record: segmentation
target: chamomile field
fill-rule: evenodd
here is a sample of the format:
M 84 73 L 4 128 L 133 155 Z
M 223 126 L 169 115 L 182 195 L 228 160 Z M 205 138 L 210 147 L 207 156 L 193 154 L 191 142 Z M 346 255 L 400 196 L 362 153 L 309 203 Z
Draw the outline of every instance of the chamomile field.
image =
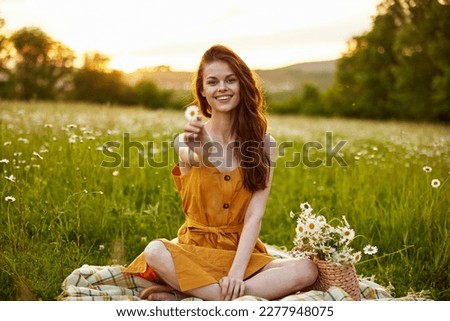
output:
M 151 110 L 82 104 L 1 101 L 0 109 L 0 300 L 56 300 L 61 291 L 61 283 L 75 269 L 84 264 L 96 265 L 127 264 L 154 238 L 174 238 L 183 220 L 180 199 L 170 174 L 177 157 L 171 145 L 175 134 L 180 132 L 186 122 L 182 111 Z M 306 202 L 329 219 L 344 215 L 357 235 L 353 246 L 360 251 L 367 242 L 378 247 L 378 254 L 364 257 L 356 266 L 357 273 L 387 287 L 396 298 L 412 293 L 436 300 L 450 300 L 450 195 L 449 190 L 450 126 L 436 124 L 317 118 L 269 115 L 269 131 L 276 138 L 279 155 L 260 237 L 263 242 L 290 250 L 293 245 L 296 223 L 289 215 L 290 211 L 298 211 L 300 203 Z

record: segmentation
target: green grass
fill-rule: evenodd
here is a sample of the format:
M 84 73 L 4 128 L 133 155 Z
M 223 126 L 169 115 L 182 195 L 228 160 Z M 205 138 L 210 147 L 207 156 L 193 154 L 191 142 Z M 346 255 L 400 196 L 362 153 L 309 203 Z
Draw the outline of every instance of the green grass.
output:
M 0 281 L 0 300 L 55 300 L 60 292 L 61 283 L 70 272 L 84 264 L 100 265 L 129 263 L 151 239 L 159 237 L 173 238 L 183 220 L 179 197 L 169 173 L 175 162 L 175 155 L 170 143 L 176 133 L 180 132 L 184 124 L 182 111 L 151 111 L 135 108 L 121 108 L 80 104 L 0 102 L 0 160 L 8 159 L 0 163 Z M 307 201 L 317 210 L 326 209 L 327 218 L 345 216 L 359 236 L 355 242 L 356 248 L 370 242 L 380 250 L 374 259 L 364 258 L 356 267 L 358 274 L 375 277 L 376 282 L 392 288 L 396 297 L 412 292 L 428 291 L 431 298 L 437 300 L 449 300 L 450 250 L 449 223 L 449 127 L 444 125 L 335 119 L 273 116 L 270 120 L 270 131 L 279 144 L 293 142 L 279 157 L 261 235 L 264 242 L 291 249 L 295 223 L 288 215 L 291 210 L 296 211 L 300 203 Z M 287 167 L 305 143 L 315 141 L 325 146 L 325 132 L 333 132 L 333 147 L 341 140 L 348 141 L 340 151 L 348 166 L 342 167 L 334 160 L 331 166 L 309 167 L 302 165 Z M 105 143 L 113 141 L 123 142 L 123 133 L 129 133 L 132 141 L 140 142 L 145 148 L 143 168 L 138 166 L 139 158 L 136 147 L 130 148 L 129 159 L 123 159 L 119 167 L 104 167 L 101 163 L 113 161 L 101 149 Z M 309 160 L 324 159 L 324 148 L 309 154 Z M 437 189 L 431 186 L 431 179 L 439 179 L 441 184 Z M 148 140 L 155 143 L 149 155 L 147 146 Z M 149 166 L 149 160 L 164 164 L 160 166 Z M 422 170 L 425 165 L 433 168 L 428 174 Z M 6 196 L 14 196 L 15 202 L 5 201 Z

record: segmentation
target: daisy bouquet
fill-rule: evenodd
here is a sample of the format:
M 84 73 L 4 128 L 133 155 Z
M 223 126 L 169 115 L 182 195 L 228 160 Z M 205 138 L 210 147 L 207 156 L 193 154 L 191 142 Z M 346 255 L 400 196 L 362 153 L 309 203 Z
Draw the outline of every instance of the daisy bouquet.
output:
M 320 260 L 333 263 L 337 265 L 353 265 L 362 259 L 362 252 L 354 249 L 351 244 L 355 237 L 355 231 L 352 229 L 344 216 L 342 216 L 342 220 L 334 219 L 329 222 L 323 215 L 315 214 L 309 203 L 305 202 L 300 205 L 300 212 L 295 213 L 291 211 L 290 218 L 297 218 L 296 233 L 294 241 L 294 247 L 290 253 L 295 257 L 308 257 L 312 259 Z M 374 255 L 377 251 L 377 246 L 366 245 L 363 250 L 363 254 Z

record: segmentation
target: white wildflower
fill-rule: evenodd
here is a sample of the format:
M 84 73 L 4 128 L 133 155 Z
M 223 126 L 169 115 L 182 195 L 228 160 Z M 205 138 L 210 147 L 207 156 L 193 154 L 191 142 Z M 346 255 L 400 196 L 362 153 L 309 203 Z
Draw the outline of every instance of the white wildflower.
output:
M 320 227 L 322 227 L 326 226 L 327 222 L 326 218 L 324 217 L 326 216 L 320 215 L 318 216 L 317 217 L 317 221 Z
M 341 241 L 344 242 L 353 240 L 355 236 L 355 234 L 354 230 L 347 227 L 344 227 L 339 229 L 339 233 L 341 236 Z
M 312 212 L 313 210 L 311 206 L 308 202 L 305 202 L 300 204 L 300 209 L 301 209 L 303 213 L 307 213 L 308 214 Z
M 362 255 L 360 251 L 357 252 L 350 256 L 350 262 L 348 263 L 353 264 L 354 264 L 360 261 L 362 257 Z
M 71 135 L 69 138 L 69 143 L 73 144 L 76 143 L 77 137 L 77 135 Z
M 10 145 L 13 143 L 10 141 L 5 141 L 3 145 L 6 146 Z
M 116 170 L 112 172 L 112 175 L 115 177 L 119 175 L 119 171 L 117 170 Z
M 44 158 L 39 154 L 40 153 L 34 152 L 32 153 L 32 154 L 37 157 L 41 160 Z
M 199 115 L 199 110 L 197 106 L 193 105 L 187 107 L 185 111 L 185 115 L 186 119 L 190 122 L 195 121 L 198 119 Z
M 433 169 L 429 166 L 424 166 L 423 169 L 424 172 L 431 172 L 432 170 Z
M 299 222 L 296 229 L 297 237 L 301 238 L 305 232 L 305 226 L 301 223 Z
M 438 188 L 441 184 L 440 180 L 438 179 L 433 179 L 431 182 L 431 186 L 434 188 Z
M 6 196 L 5 199 L 5 201 L 10 202 L 15 202 L 16 200 L 16 198 L 12 196 Z
M 321 245 L 320 248 L 321 251 L 326 254 L 332 254 L 337 251 L 336 250 L 334 247 L 329 246 Z
M 378 248 L 375 246 L 368 244 L 370 245 L 366 245 L 363 249 L 363 252 L 368 255 L 372 255 L 378 252 Z
M 305 228 L 307 232 L 307 233 L 312 234 L 316 233 L 319 229 L 319 222 L 318 224 L 317 220 L 313 219 L 310 218 L 309 220 L 308 218 L 305 224 Z
M 1 158 L 0 163 L 8 164 L 9 162 L 9 160 L 7 159 L 2 159 Z
M 9 181 L 14 183 L 16 180 L 15 176 L 13 175 L 9 175 L 11 176 L 5 176 L 5 178 Z
M 102 244 L 99 245 L 99 250 L 101 251 L 105 249 L 105 246 Z

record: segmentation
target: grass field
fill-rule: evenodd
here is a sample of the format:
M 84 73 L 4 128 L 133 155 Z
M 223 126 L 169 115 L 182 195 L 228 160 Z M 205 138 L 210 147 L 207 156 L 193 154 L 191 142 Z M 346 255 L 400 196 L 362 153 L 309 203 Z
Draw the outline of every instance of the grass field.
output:
M 159 237 L 173 238 L 183 221 L 180 200 L 170 175 L 171 168 L 175 163 L 175 155 L 170 143 L 184 124 L 183 112 L 151 111 L 142 109 L 60 103 L 27 103 L 2 101 L 0 105 L 0 268 L 0 300 L 55 300 L 60 292 L 60 284 L 72 270 L 84 264 L 100 265 L 129 263 L 151 239 Z M 327 218 L 345 216 L 358 235 L 354 247 L 370 243 L 380 249 L 375 258 L 366 257 L 356 266 L 357 272 L 388 287 L 397 298 L 413 291 L 437 300 L 450 300 L 449 170 L 450 127 L 444 125 L 298 117 L 294 116 L 271 116 L 270 131 L 277 141 L 280 153 L 261 235 L 263 242 L 291 249 L 295 224 L 288 214 L 291 210 L 296 211 L 300 203 L 307 201 L 317 210 L 322 209 Z M 342 166 L 334 159 L 319 166 L 308 166 L 308 162 L 325 159 L 327 132 L 332 133 L 332 147 L 346 141 L 338 155 L 348 166 Z M 119 166 L 112 167 L 111 151 L 120 152 Z M 310 155 L 299 154 L 307 142 L 314 142 Z M 122 145 L 117 149 L 112 142 L 118 142 Z

